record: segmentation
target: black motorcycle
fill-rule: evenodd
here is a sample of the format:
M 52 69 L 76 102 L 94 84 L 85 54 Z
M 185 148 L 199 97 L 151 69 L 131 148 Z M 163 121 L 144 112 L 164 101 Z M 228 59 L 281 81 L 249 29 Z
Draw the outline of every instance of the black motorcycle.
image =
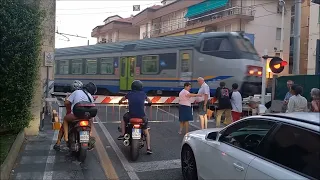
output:
M 139 118 L 131 118 L 125 127 L 125 133 L 123 142 L 124 146 L 130 146 L 130 156 L 132 160 L 132 161 L 136 161 L 138 159 L 139 155 L 139 150 L 144 147 L 144 144 L 146 140 L 146 137 L 142 128 L 142 127 L 144 124 L 143 119 Z M 119 127 L 118 126 L 118 131 L 121 132 L 121 128 Z M 144 105 L 150 106 L 152 105 L 148 103 Z M 122 104 L 124 103 L 120 103 L 118 104 Z
M 86 158 L 88 148 L 88 144 L 90 139 L 91 123 L 91 119 L 95 117 L 97 114 L 97 108 L 96 108 L 94 103 L 82 102 L 80 102 L 75 105 L 73 109 L 73 112 L 76 117 L 78 117 L 78 120 L 72 121 L 74 122 L 69 123 L 69 129 L 68 134 L 69 138 L 68 144 L 67 144 L 71 152 L 77 157 L 80 162 L 84 162 Z

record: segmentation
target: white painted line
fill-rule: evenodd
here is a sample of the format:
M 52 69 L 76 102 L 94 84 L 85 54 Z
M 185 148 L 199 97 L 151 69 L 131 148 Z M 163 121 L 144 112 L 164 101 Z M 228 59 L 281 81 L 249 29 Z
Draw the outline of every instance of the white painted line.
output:
M 155 171 L 159 170 L 176 169 L 181 168 L 181 161 L 180 159 L 176 159 L 174 160 L 169 160 L 157 161 L 147 162 L 131 163 L 132 167 L 134 168 L 135 172 L 140 172 Z
M 159 110 L 168 114 L 172 116 L 174 116 L 174 117 L 179 119 L 179 117 L 162 109 L 160 108 L 158 108 Z M 193 127 L 197 129 L 201 129 L 199 126 L 195 125 L 194 124 L 190 122 L 189 124 Z
M 41 145 L 33 144 L 29 144 L 25 146 L 25 150 L 29 151 L 36 150 L 47 150 L 52 146 L 50 145 Z
M 16 180 L 19 180 L 22 179 L 20 180 L 24 179 L 22 180 L 29 179 L 41 179 L 43 175 L 43 173 L 41 172 L 20 172 L 15 175 L 17 176 L 13 178 Z
M 96 116 L 96 119 L 105 136 L 109 142 L 123 166 L 131 180 L 140 180 L 138 176 L 134 171 L 133 167 L 130 165 L 128 161 L 123 154 L 115 142 L 110 134 L 106 128 L 101 122 L 98 116 Z
M 39 164 L 50 163 L 50 164 L 54 163 L 55 159 L 55 156 L 22 156 L 20 162 L 20 164 Z
M 48 148 L 50 148 L 49 150 L 49 154 L 53 154 L 52 156 L 48 156 L 46 162 L 45 169 L 43 177 L 43 180 L 52 180 L 53 176 L 53 171 L 49 171 L 49 167 L 50 165 L 48 164 L 54 164 L 55 160 L 55 150 L 53 150 L 53 145 L 54 147 L 55 142 L 58 138 L 58 131 L 56 130 L 55 129 L 54 134 L 52 140 L 51 146 Z

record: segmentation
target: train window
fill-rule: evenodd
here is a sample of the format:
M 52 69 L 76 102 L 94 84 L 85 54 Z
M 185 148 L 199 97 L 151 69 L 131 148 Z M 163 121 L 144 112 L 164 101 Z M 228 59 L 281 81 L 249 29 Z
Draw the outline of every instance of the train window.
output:
M 101 74 L 112 74 L 114 73 L 114 69 L 113 58 L 105 58 L 101 59 L 101 61 L 100 70 Z
M 86 74 L 96 74 L 97 72 L 97 60 L 87 60 L 86 63 Z
M 202 47 L 202 52 L 206 52 L 219 51 L 231 51 L 232 49 L 231 45 L 228 39 L 226 38 L 212 38 L 204 40 Z
M 240 51 L 254 54 L 258 54 L 257 53 L 253 46 L 249 40 L 242 38 L 238 37 L 236 38 L 235 39 L 235 43 L 240 50 Z
M 54 61 L 54 74 L 57 74 L 58 70 L 57 72 L 58 65 L 58 61 Z
M 142 59 L 142 74 L 157 74 L 159 70 L 159 56 L 155 55 L 153 56 L 143 56 Z
M 181 72 L 189 72 L 190 55 L 189 53 L 183 53 L 181 57 Z
M 82 74 L 82 60 L 81 59 L 79 60 L 72 60 L 72 74 Z
M 67 60 L 60 60 L 59 65 L 60 63 L 59 68 L 59 73 L 62 74 L 69 74 L 69 61 Z

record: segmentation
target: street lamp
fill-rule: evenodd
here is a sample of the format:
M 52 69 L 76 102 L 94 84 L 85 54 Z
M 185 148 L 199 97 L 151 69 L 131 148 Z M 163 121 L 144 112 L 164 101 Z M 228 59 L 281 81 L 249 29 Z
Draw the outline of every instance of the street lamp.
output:
M 281 32 L 280 47 L 280 54 L 281 54 L 280 56 L 283 60 L 283 47 L 284 41 L 283 43 L 284 39 L 284 19 L 285 5 L 285 1 L 283 0 L 279 0 L 279 5 L 282 9 L 282 13 L 281 24 Z

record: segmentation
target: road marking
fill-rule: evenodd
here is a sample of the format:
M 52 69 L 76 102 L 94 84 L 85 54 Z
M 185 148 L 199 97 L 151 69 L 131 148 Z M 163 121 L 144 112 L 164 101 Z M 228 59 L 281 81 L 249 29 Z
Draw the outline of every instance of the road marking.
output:
M 177 159 L 173 160 L 169 160 L 157 161 L 147 162 L 131 163 L 132 167 L 134 168 L 135 172 L 141 172 L 154 171 L 161 170 L 172 169 L 176 169 L 181 168 L 181 161 L 180 159 Z
M 170 115 L 175 117 L 176 118 L 180 118 L 175 115 L 164 110 L 160 108 L 158 108 L 159 110 L 169 114 Z M 190 122 L 189 124 L 191 124 L 189 125 L 197 129 L 201 129 L 199 126 L 195 125 L 194 124 Z
M 48 171 L 53 169 L 51 169 L 55 161 L 55 150 L 53 150 L 53 145 L 54 147 L 55 142 L 58 138 L 58 131 L 56 131 L 58 130 L 54 131 L 54 134 L 52 138 L 52 142 L 49 150 L 49 154 L 52 154 L 52 156 L 48 156 L 46 162 L 45 169 L 43 177 L 43 180 L 52 180 L 53 176 L 53 171 Z
M 116 154 L 123 166 L 131 180 L 140 180 L 136 173 L 135 173 L 133 168 L 129 163 L 128 161 L 123 154 L 115 142 L 110 134 L 106 128 L 101 122 L 98 116 L 96 116 L 98 123 L 103 132 Z
M 102 144 L 101 140 L 93 125 L 92 129 L 92 133 L 94 134 L 96 141 L 96 149 L 98 153 L 99 157 L 101 161 L 101 165 L 104 171 L 107 178 L 107 179 L 111 179 L 114 180 L 119 179 L 117 174 L 108 155 L 106 151 L 106 150 Z

